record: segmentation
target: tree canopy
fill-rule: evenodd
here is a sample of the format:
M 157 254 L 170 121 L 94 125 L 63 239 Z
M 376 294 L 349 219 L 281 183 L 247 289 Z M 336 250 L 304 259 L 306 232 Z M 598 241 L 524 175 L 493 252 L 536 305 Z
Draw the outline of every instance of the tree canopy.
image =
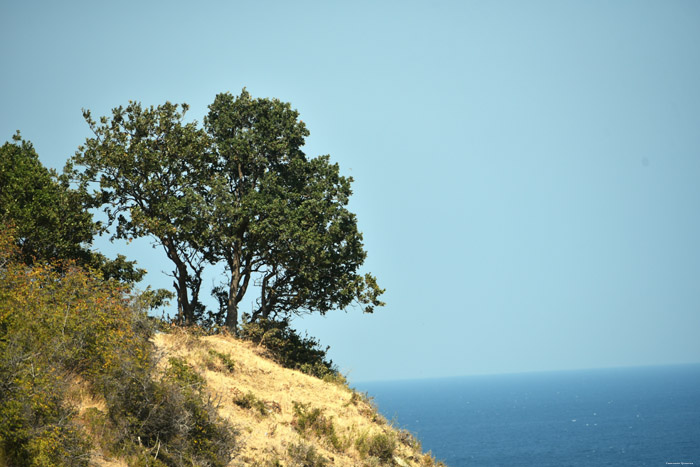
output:
M 205 132 L 192 123 L 182 123 L 188 107 L 167 103 L 161 106 L 144 109 L 139 103 L 131 102 L 128 106 L 113 109 L 112 118 L 102 117 L 98 124 L 87 110 L 83 116 L 96 136 L 87 140 L 68 164 L 67 170 L 80 179 L 81 186 L 86 187 L 91 183 L 99 183 L 99 189 L 92 195 L 96 205 L 102 205 L 111 224 L 117 224 L 114 238 L 129 239 L 146 236 L 155 238 L 175 267 L 172 272 L 179 308 L 178 320 L 185 324 L 194 324 L 202 308 L 199 297 L 204 259 L 200 245 L 205 228 L 200 211 L 204 209 L 202 196 L 209 168 L 209 140 Z M 83 165 L 85 170 L 79 173 L 74 169 L 74 164 Z
M 215 291 L 222 306 L 219 314 L 228 328 L 235 332 L 239 321 L 239 304 L 252 285 L 259 293 L 250 320 L 303 313 L 324 312 L 358 303 L 366 313 L 383 304 L 378 298 L 383 292 L 372 275 L 358 272 L 366 257 L 355 215 L 347 209 L 352 178 L 340 176 L 339 167 L 324 156 L 309 159 L 302 150 L 308 131 L 292 106 L 277 99 L 254 98 L 244 89 L 238 97 L 227 93 L 217 95 L 201 128 L 195 122 L 183 123 L 186 107 L 170 104 L 144 109 L 138 102 L 114 109 L 111 118 L 102 117 L 97 124 L 88 111 L 83 113 L 95 136 L 79 149 L 71 163 L 85 167 L 83 172 L 73 171 L 85 188 L 91 181 L 100 183 L 92 198 L 105 209 L 120 239 L 149 235 L 161 245 L 172 262 L 181 323 L 194 323 L 204 311 L 199 300 L 202 272 L 206 264 L 224 264 L 227 278 Z
M 301 149 L 309 132 L 295 109 L 276 99 L 253 99 L 246 90 L 237 97 L 227 93 L 217 95 L 205 120 L 205 125 L 212 138 L 215 157 L 211 209 L 209 252 L 211 258 L 225 260 L 229 275 L 226 309 L 226 325 L 234 330 L 238 317 L 238 305 L 247 290 L 251 277 L 256 276 L 259 293 L 251 319 L 305 312 L 326 312 L 334 308 L 345 308 L 355 300 L 368 312 L 381 303 L 378 298 L 382 292 L 371 275 L 359 276 L 358 271 L 366 256 L 354 214 L 347 210 L 352 179 L 340 176 L 337 164 L 330 164 L 328 156 L 308 159 Z
M 7 142 L 0 147 L 0 223 L 14 226 L 16 230 L 16 242 L 25 263 L 43 262 L 61 260 L 74 260 L 79 264 L 100 270 L 105 278 L 114 278 L 129 282 L 135 282 L 141 279 L 145 271 L 135 268 L 135 263 L 120 255 L 114 261 L 90 249 L 94 237 L 100 230 L 99 223 L 94 222 L 88 210 L 89 200 L 85 192 L 71 188 L 67 177 L 59 175 L 43 166 L 31 142 L 23 140 L 18 131 L 11 142 Z

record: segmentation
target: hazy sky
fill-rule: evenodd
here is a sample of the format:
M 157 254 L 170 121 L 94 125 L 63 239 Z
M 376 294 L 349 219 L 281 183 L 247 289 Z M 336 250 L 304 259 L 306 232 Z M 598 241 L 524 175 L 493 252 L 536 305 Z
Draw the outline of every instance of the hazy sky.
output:
M 190 103 L 190 116 L 200 121 L 217 92 L 248 90 L 256 97 L 278 97 L 296 107 L 311 132 L 306 148 L 307 155 L 330 154 L 343 173 L 355 177 L 352 210 L 357 213 L 369 255 L 366 265 L 386 289 L 386 307 L 369 316 L 354 312 L 295 320 L 294 324 L 332 347 L 331 356 L 352 381 L 674 363 L 700 361 L 700 1 L 470 1 L 467 2 L 271 2 L 1 2 L 0 7 L 0 141 L 9 140 L 16 129 L 34 143 L 45 165 L 60 168 L 90 133 L 80 111 L 88 107 L 96 117 L 133 99 L 152 106 L 169 101 Z M 110 246 L 102 239 L 98 247 L 127 253 L 149 270 L 148 283 L 166 288 L 171 281 L 159 272 L 170 267 L 162 252 L 144 243 Z

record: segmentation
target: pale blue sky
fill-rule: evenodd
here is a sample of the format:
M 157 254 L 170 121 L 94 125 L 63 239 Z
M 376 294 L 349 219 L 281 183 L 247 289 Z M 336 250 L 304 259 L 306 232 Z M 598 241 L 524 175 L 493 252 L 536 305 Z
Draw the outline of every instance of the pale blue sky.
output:
M 367 266 L 387 289 L 387 306 L 371 316 L 352 311 L 294 322 L 332 347 L 331 356 L 352 381 L 674 363 L 700 362 L 700 3 L 695 1 L 551 1 L 377 2 L 3 2 L 0 6 L 0 136 L 7 141 L 17 128 L 34 143 L 44 164 L 59 168 L 89 134 L 80 112 L 84 106 L 100 116 L 131 99 L 154 105 L 169 101 L 190 103 L 192 117 L 201 120 L 216 93 L 247 88 L 254 96 L 279 98 L 292 103 L 310 129 L 307 155 L 329 154 L 355 180 L 352 208 L 358 215 L 369 255 Z M 128 253 L 150 271 L 147 281 L 159 287 L 170 283 L 159 271 L 170 267 L 159 250 L 151 250 L 147 244 L 105 246 L 101 248 Z

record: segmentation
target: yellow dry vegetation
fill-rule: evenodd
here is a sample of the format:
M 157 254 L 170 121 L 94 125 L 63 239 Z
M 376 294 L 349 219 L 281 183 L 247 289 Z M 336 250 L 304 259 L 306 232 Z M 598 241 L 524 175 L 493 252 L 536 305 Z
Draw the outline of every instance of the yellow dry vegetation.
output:
M 313 446 L 320 455 L 335 466 L 352 466 L 373 465 L 374 459 L 358 451 L 357 439 L 382 433 L 397 441 L 393 460 L 384 465 L 435 465 L 432 457 L 421 453 L 419 444 L 410 436 L 391 427 L 370 402 L 343 384 L 329 382 L 281 366 L 265 356 L 265 349 L 250 342 L 223 335 L 196 337 L 183 331 L 169 334 L 157 334 L 154 340 L 158 349 L 166 358 L 174 356 L 183 358 L 204 377 L 211 395 L 219 400 L 219 412 L 239 429 L 242 448 L 231 465 L 296 465 L 289 455 L 290 446 L 304 444 Z M 312 433 L 300 434 L 295 427 L 295 404 L 302 404 L 309 408 L 318 408 L 326 419 L 332 422 L 336 440 Z M 234 400 L 249 393 L 265 407 L 265 415 L 254 408 L 239 407 Z M 230 356 L 234 363 L 234 371 L 227 371 L 216 353 Z
M 171 333 L 157 333 L 153 339 L 162 365 L 173 357 L 183 359 L 204 378 L 210 396 L 217 402 L 220 415 L 230 421 L 238 431 L 239 449 L 229 466 L 381 466 L 429 466 L 438 465 L 430 454 L 422 453 L 420 443 L 407 432 L 392 427 L 376 410 L 370 401 L 342 383 L 321 380 L 298 371 L 282 367 L 269 358 L 261 346 L 226 335 L 198 336 L 175 328 Z M 299 420 L 299 407 L 320 414 L 322 429 L 303 429 Z M 388 457 L 372 452 L 372 438 L 389 441 L 390 448 Z M 93 462 L 102 466 L 122 466 L 117 459 L 97 455 Z M 100 403 L 87 397 L 81 410 Z M 229 357 L 228 363 L 221 356 Z

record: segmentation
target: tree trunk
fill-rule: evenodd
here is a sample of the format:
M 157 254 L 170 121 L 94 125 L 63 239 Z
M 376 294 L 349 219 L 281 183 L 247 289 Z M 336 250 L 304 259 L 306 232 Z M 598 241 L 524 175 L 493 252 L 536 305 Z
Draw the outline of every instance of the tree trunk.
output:
M 234 336 L 238 336 L 238 304 L 240 301 L 239 295 L 240 295 L 241 265 L 241 250 L 240 246 L 236 246 L 232 256 L 228 258 L 228 265 L 231 272 L 231 276 L 229 286 L 225 324 L 228 329 Z
M 227 302 L 227 307 L 225 321 L 225 325 L 234 336 L 238 336 L 238 303 L 237 299 L 238 283 L 240 279 L 240 274 L 237 270 L 236 274 L 232 273 Z
M 268 319 L 274 303 L 274 290 L 268 286 L 269 280 L 274 277 L 276 273 L 276 269 L 274 267 L 271 272 L 265 275 L 262 283 L 261 292 L 261 317 L 266 320 Z
M 190 301 L 188 295 L 187 278 L 188 274 L 186 266 L 177 253 L 172 241 L 166 240 L 163 244 L 166 250 L 167 256 L 172 260 L 175 265 L 175 269 L 174 274 L 175 278 L 174 285 L 177 293 L 178 309 L 177 324 L 188 326 L 194 324 L 194 309 L 193 305 Z

